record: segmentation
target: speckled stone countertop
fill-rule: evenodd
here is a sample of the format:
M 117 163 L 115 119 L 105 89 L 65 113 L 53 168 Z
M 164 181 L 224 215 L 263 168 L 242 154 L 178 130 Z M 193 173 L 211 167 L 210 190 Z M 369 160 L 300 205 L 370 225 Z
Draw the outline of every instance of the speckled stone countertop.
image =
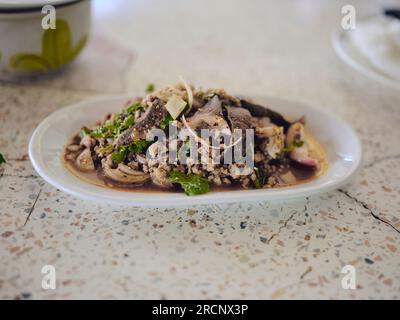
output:
M 95 2 L 93 37 L 86 51 L 76 63 L 58 77 L 22 84 L 0 82 L 0 150 L 8 160 L 0 172 L 0 298 L 14 299 L 107 298 L 228 298 L 345 298 L 400 298 L 400 104 L 400 92 L 365 78 L 342 63 L 333 51 L 330 41 L 331 30 L 340 26 L 342 2 L 309 0 L 292 1 L 101 1 Z M 364 150 L 363 166 L 354 181 L 341 189 L 322 195 L 289 202 L 237 204 L 153 209 L 108 206 L 82 201 L 57 190 L 38 177 L 27 157 L 27 146 L 31 133 L 44 117 L 63 106 L 106 93 L 133 92 L 143 91 L 147 83 L 152 82 L 158 87 L 174 82 L 178 74 L 183 74 L 191 82 L 204 87 L 223 87 L 232 92 L 264 94 L 302 101 L 334 112 L 352 125 L 360 136 Z M 41 289 L 43 265 L 53 265 L 56 270 L 56 290 Z M 345 290 L 342 286 L 342 267 L 352 264 L 356 271 L 356 290 Z M 367 1 L 352 1 L 358 10 L 366 9 Z M 369 8 L 378 7 L 378 2 L 369 1 Z

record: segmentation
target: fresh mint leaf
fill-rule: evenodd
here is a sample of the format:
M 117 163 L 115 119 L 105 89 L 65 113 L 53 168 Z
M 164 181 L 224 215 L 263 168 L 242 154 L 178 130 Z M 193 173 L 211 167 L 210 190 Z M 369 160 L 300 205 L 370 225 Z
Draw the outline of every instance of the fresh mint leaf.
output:
M 173 120 L 172 116 L 169 114 L 168 114 L 165 119 L 161 121 L 160 126 L 160 128 L 164 130 L 165 129 L 166 129 Z
M 133 115 L 129 115 L 124 121 L 121 127 L 121 131 L 125 130 L 129 128 L 135 124 L 135 119 Z
M 114 163 L 118 164 L 123 162 L 125 160 L 126 156 L 124 152 L 120 151 L 116 152 L 115 152 L 111 155 L 111 159 L 112 159 Z
M 123 145 L 118 148 L 118 151 L 114 152 L 111 156 L 111 159 L 117 164 L 122 163 L 129 154 L 131 151 L 131 146 L 129 145 Z
M 118 164 L 124 161 L 128 157 L 130 153 L 141 154 L 145 151 L 147 150 L 147 148 L 154 142 L 141 139 L 143 140 L 138 140 L 133 142 L 130 144 L 122 145 L 118 147 L 118 150 L 111 155 L 111 159 L 117 164 Z
M 138 140 L 133 142 L 133 146 L 134 146 L 133 152 L 140 154 L 147 150 L 147 149 L 153 142 L 154 141 L 149 141 L 142 139 L 144 140 Z
M 140 110 L 144 109 L 143 108 L 140 102 L 136 102 L 134 103 L 130 106 L 126 110 L 128 114 L 132 114 L 137 111 Z
M 115 114 L 112 120 L 108 120 L 101 126 L 94 128 L 91 133 L 90 133 L 92 137 L 97 138 L 114 138 L 118 136 L 123 131 L 133 126 L 135 122 L 135 118 L 133 114 L 137 108 L 141 107 L 139 102 L 139 106 L 135 104 L 127 109 L 131 108 L 130 111 L 128 110 Z
M 182 172 L 173 171 L 169 176 L 169 181 L 173 184 L 179 184 L 182 188 L 186 194 L 186 195 L 191 196 L 203 194 L 209 192 L 210 187 L 210 183 L 207 179 L 197 175 L 181 173 Z

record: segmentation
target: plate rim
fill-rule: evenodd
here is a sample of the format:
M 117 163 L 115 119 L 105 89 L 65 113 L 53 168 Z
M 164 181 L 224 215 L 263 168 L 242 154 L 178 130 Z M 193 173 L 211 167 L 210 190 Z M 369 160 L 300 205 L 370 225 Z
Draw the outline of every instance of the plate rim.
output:
M 243 202 L 264 201 L 278 201 L 302 198 L 314 195 L 328 192 L 348 183 L 360 169 L 363 155 L 361 142 L 355 130 L 345 121 L 335 114 L 324 109 L 316 108 L 308 103 L 264 95 L 251 95 L 252 99 L 257 100 L 257 98 L 267 99 L 278 101 L 284 103 L 299 104 L 322 113 L 347 127 L 350 131 L 354 138 L 355 144 L 354 149 L 354 156 L 351 166 L 343 178 L 330 182 L 326 182 L 324 185 L 307 187 L 307 183 L 301 184 L 301 191 L 293 187 L 264 189 L 237 190 L 218 192 L 213 192 L 203 195 L 192 197 L 187 196 L 182 193 L 165 193 L 170 197 L 164 197 L 161 203 L 154 203 L 149 196 L 154 195 L 164 195 L 161 193 L 151 193 L 139 192 L 131 193 L 136 195 L 135 199 L 129 201 L 113 197 L 103 198 L 92 192 L 82 193 L 67 186 L 60 181 L 53 179 L 46 171 L 38 156 L 39 151 L 35 150 L 35 146 L 40 145 L 40 135 L 45 128 L 50 124 L 52 119 L 64 113 L 68 110 L 72 111 L 97 102 L 106 100 L 129 99 L 141 95 L 135 94 L 127 94 L 123 94 L 103 95 L 83 100 L 63 107 L 53 112 L 43 119 L 35 129 L 32 134 L 29 143 L 28 152 L 31 163 L 38 174 L 48 183 L 54 187 L 74 196 L 78 198 L 98 203 L 133 206 L 154 207 L 159 207 L 172 206 L 177 207 L 194 203 L 199 204 Z M 246 192 L 246 199 L 235 200 L 234 194 Z

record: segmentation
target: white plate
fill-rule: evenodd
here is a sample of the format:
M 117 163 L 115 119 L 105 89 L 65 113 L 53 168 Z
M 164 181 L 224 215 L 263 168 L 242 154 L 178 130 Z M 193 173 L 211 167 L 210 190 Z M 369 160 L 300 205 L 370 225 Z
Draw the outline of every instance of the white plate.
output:
M 335 51 L 342 61 L 365 76 L 386 85 L 396 89 L 400 89 L 400 82 L 393 79 L 378 70 L 373 66 L 371 64 L 367 58 L 360 54 L 356 48 L 352 44 L 349 40 L 348 32 L 352 32 L 340 29 L 333 32 L 332 37 L 332 44 Z
M 130 192 L 120 191 L 93 185 L 79 179 L 70 173 L 64 166 L 61 159 L 61 153 L 64 145 L 82 126 L 93 124 L 108 113 L 120 111 L 125 102 L 133 96 L 120 96 L 116 97 L 105 97 L 95 100 L 82 102 L 59 110 L 47 117 L 37 128 L 32 135 L 29 146 L 29 153 L 32 163 L 38 174 L 55 187 L 79 198 L 98 202 L 137 206 L 149 206 L 186 205 L 237 202 L 261 200 L 285 200 L 290 198 L 303 197 L 332 190 L 346 183 L 353 175 L 361 162 L 361 146 L 359 140 L 351 127 L 337 117 L 324 111 L 300 103 L 272 98 L 254 98 L 254 101 L 278 111 L 289 117 L 298 118 L 305 115 L 307 120 L 307 126 L 326 148 L 328 153 L 329 169 L 324 175 L 315 180 L 295 186 L 272 189 L 248 190 L 239 190 L 219 192 L 211 192 L 204 195 L 188 197 L 183 193 L 164 193 Z

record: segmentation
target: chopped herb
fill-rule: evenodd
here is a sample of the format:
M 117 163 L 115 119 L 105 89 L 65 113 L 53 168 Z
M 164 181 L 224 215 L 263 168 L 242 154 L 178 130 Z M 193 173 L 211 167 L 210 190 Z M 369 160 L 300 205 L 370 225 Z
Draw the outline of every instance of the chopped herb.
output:
M 133 152 L 136 153 L 140 154 L 147 150 L 147 149 L 153 142 L 154 141 L 149 141 L 142 139 L 144 140 L 138 140 L 132 143 L 134 147 Z
M 296 142 L 297 141 L 293 142 L 293 145 L 297 148 L 299 148 L 303 146 L 304 145 L 304 141 L 300 141 Z
M 6 163 L 5 156 L 4 158 L 3 154 L 0 153 L 0 164 Z
M 104 125 L 94 128 L 90 133 L 92 137 L 97 138 L 114 138 L 120 134 L 123 131 L 133 126 L 135 122 L 135 118 L 133 114 L 136 110 L 142 109 L 142 107 L 139 101 L 128 108 L 128 109 L 120 113 L 115 114 L 112 120 L 107 120 Z
M 118 164 L 122 162 L 127 158 L 130 153 L 140 154 L 147 150 L 147 148 L 154 142 L 152 141 L 142 140 L 138 140 L 130 144 L 122 145 L 118 147 L 118 151 L 114 152 L 111 156 L 111 158 L 114 162 Z
M 135 119 L 133 115 L 129 115 L 124 121 L 121 128 L 123 130 L 125 130 L 129 128 L 135 124 Z
M 169 176 L 169 181 L 174 184 L 179 184 L 182 188 L 186 194 L 186 195 L 191 196 L 203 194 L 209 192 L 210 186 L 209 188 L 210 183 L 207 179 L 197 175 L 181 173 L 182 172 L 173 171 Z
M 111 155 L 111 159 L 117 164 L 123 162 L 129 153 L 128 151 L 127 153 L 127 149 L 122 149 L 119 151 L 115 152 Z
M 167 128 L 169 125 L 173 120 L 172 116 L 169 113 L 164 120 L 162 120 L 160 124 L 160 128 L 163 129 Z
M 104 147 L 99 149 L 100 152 L 105 152 L 111 150 L 112 150 L 113 146 L 111 144 L 109 145 L 108 145 Z
M 135 103 L 128 107 L 126 111 L 128 112 L 126 113 L 132 114 L 137 111 L 143 109 L 143 108 L 140 102 L 135 102 Z
M 292 152 L 295 148 L 299 148 L 303 146 L 304 145 L 304 141 L 301 141 L 297 142 L 296 141 L 289 143 L 286 147 L 281 150 L 284 152 Z
M 255 182 L 254 182 L 256 190 L 257 189 L 262 189 L 265 184 L 267 177 L 266 173 L 262 170 L 258 168 L 255 168 L 256 178 Z
M 124 161 L 126 157 L 127 157 L 129 153 L 129 148 L 128 150 L 127 146 L 121 146 L 116 152 L 112 153 L 111 158 L 116 164 L 118 164 Z
M 155 85 L 152 83 L 151 83 L 147 85 L 146 89 L 146 93 L 150 93 L 154 92 L 155 88 Z
M 91 130 L 86 127 L 82 127 L 80 132 L 79 134 L 80 138 L 86 137 L 85 136 L 90 134 Z
M 104 138 L 106 137 L 107 129 L 106 127 L 97 127 L 93 129 L 91 133 L 91 136 L 95 138 Z

